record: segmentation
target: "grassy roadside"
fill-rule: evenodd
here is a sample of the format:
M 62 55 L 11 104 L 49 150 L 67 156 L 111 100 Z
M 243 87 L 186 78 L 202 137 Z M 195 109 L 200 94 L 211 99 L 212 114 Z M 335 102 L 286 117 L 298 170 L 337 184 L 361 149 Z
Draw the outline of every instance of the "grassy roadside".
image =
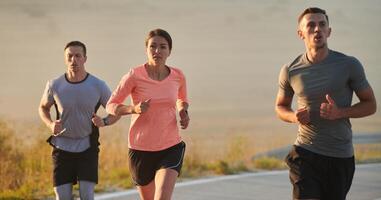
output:
M 51 148 L 45 141 L 49 134 L 49 132 L 45 126 L 28 124 L 24 128 L 13 122 L 0 119 L 0 199 L 51 199 L 53 195 L 51 179 L 52 170 L 51 159 Z M 182 171 L 181 179 L 193 178 L 207 176 L 231 174 L 247 171 L 282 169 L 287 168 L 282 160 L 271 157 L 261 157 L 254 160 L 252 158 L 256 151 L 252 147 L 247 136 L 236 134 L 226 138 L 225 146 L 220 147 L 223 151 L 222 156 L 215 157 L 214 159 L 207 159 L 207 154 L 216 149 L 201 146 L 198 141 L 188 142 L 187 151 Z M 128 165 L 126 157 L 128 156 L 126 136 L 121 128 L 117 126 L 114 126 L 102 131 L 101 140 L 101 149 L 99 167 L 99 183 L 96 188 L 96 192 L 110 192 L 133 187 L 128 169 Z M 363 144 L 355 146 L 357 163 L 372 162 L 381 162 L 381 144 Z
M 365 163 L 377 163 L 381 162 L 381 143 L 375 143 L 373 144 L 356 144 L 354 148 L 355 148 L 355 155 L 356 163 L 360 164 Z

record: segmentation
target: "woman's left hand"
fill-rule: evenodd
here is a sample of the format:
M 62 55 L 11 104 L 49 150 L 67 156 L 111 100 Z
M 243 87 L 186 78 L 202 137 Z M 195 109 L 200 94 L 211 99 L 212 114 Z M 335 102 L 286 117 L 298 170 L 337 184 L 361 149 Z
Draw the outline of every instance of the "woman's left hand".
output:
M 183 109 L 179 111 L 180 120 L 180 124 L 182 129 L 186 129 L 188 127 L 190 119 L 188 113 L 188 111 L 184 109 Z

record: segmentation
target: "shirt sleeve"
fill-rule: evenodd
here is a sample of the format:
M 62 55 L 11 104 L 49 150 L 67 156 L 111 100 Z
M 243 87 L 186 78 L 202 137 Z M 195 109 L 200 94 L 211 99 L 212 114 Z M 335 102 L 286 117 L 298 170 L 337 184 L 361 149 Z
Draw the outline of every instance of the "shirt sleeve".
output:
M 124 75 L 116 89 L 113 92 L 110 98 L 107 103 L 106 107 L 106 111 L 111 114 L 115 115 L 116 110 L 119 105 L 122 105 L 125 100 L 131 93 L 135 87 L 135 82 L 133 76 L 133 71 L 132 69 L 125 75 Z
M 48 81 L 47 83 L 41 99 L 41 102 L 45 102 L 54 103 L 54 99 L 52 87 L 51 81 Z
M 101 95 L 100 102 L 103 107 L 106 107 L 108 101 L 111 95 L 111 93 L 110 89 L 104 81 L 100 82 L 102 83 L 100 88 L 101 90 Z
M 355 91 L 359 91 L 367 88 L 370 86 L 366 78 L 366 77 L 363 66 L 362 65 L 357 59 L 353 57 L 353 60 L 350 73 L 349 82 L 350 87 Z
M 179 107 L 180 104 L 184 102 L 189 103 L 188 96 L 187 97 L 187 92 L 186 79 L 184 74 L 180 71 L 179 74 L 180 72 L 180 85 L 178 91 L 177 103 L 177 107 Z
M 279 93 L 285 95 L 283 96 L 292 97 L 294 95 L 294 91 L 290 84 L 289 80 L 289 73 L 288 66 L 286 65 L 284 66 L 283 66 L 280 72 L 279 77 Z

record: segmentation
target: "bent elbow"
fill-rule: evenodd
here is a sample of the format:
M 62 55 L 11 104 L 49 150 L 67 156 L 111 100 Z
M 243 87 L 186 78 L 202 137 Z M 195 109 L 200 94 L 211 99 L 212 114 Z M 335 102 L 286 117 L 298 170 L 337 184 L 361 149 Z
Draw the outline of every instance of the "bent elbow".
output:
M 275 113 L 277 118 L 283 120 L 283 118 L 281 114 L 280 109 L 278 105 L 276 105 L 274 109 Z
M 372 115 L 376 113 L 377 111 L 377 104 L 375 100 L 372 107 L 372 108 L 371 112 L 372 110 L 371 115 Z

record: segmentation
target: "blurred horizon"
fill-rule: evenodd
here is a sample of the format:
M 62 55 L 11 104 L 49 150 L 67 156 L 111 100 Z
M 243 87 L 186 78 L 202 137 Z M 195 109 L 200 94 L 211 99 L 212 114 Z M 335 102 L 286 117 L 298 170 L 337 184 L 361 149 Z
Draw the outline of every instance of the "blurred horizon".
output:
M 282 122 L 276 118 L 274 111 L 274 102 L 277 89 L 278 74 L 281 66 L 290 62 L 297 56 L 304 52 L 304 44 L 296 35 L 297 16 L 307 7 L 316 6 L 325 9 L 329 15 L 332 34 L 328 41 L 329 48 L 357 57 L 363 65 L 368 79 L 373 88 L 377 99 L 381 100 L 381 88 L 380 69 L 378 65 L 378 50 L 381 43 L 379 35 L 381 31 L 381 4 L 369 0 L 336 2 L 326 0 L 317 2 L 291 0 L 247 1 L 223 1 L 215 0 L 177 1 L 173 0 L 155 1 L 120 0 L 100 1 L 83 0 L 79 1 L 17 0 L 1 0 L 0 5 L 0 44 L 0 59 L 2 63 L 0 70 L 0 117 L 17 121 L 30 121 L 34 122 L 39 120 L 37 109 L 43 91 L 47 81 L 64 73 L 63 49 L 66 43 L 73 40 L 80 40 L 86 44 L 88 52 L 87 71 L 105 81 L 112 91 L 122 77 L 131 68 L 146 62 L 144 40 L 147 33 L 154 28 L 162 28 L 168 31 L 173 39 L 173 51 L 167 61 L 168 65 L 180 68 L 186 75 L 191 104 L 190 111 L 192 120 L 188 133 L 224 133 L 239 132 L 248 133 L 253 132 L 274 135 L 284 132 L 296 134 L 296 126 Z M 352 120 L 354 132 L 381 132 L 381 112 L 363 119 Z M 127 116 L 121 123 L 130 120 Z

